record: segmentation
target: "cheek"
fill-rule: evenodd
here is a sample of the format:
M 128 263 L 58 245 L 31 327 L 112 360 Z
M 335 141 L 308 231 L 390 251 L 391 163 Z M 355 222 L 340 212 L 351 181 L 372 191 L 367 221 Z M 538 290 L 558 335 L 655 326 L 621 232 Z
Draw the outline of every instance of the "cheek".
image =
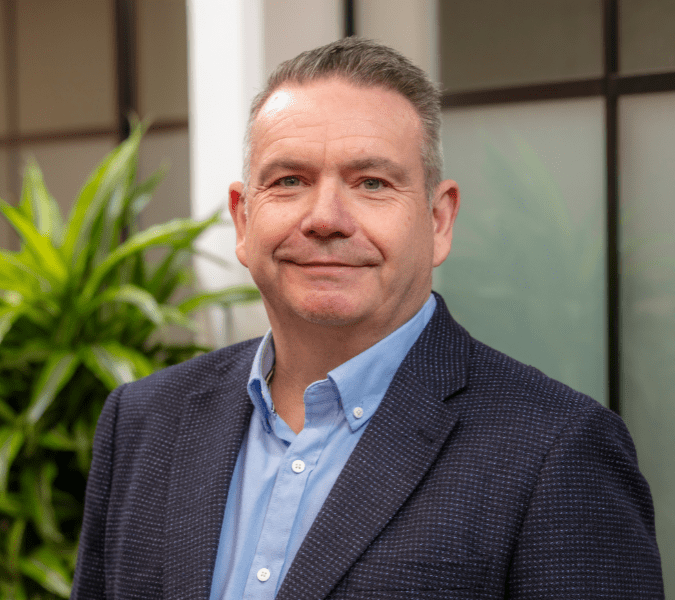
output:
M 281 211 L 259 211 L 249 223 L 249 227 L 247 232 L 246 249 L 248 260 L 253 263 L 262 260 L 269 259 L 276 249 L 286 241 L 292 234 L 293 228 L 288 216 Z

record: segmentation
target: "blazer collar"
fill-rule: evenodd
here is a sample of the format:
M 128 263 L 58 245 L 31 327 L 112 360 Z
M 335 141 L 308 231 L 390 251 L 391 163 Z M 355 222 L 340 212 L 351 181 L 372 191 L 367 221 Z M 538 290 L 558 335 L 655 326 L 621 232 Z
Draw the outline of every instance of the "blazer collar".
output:
M 436 296 L 438 303 L 435 313 L 397 372 L 381 404 L 342 471 L 297 554 L 279 590 L 277 600 L 295 600 L 299 598 L 324 598 L 373 541 L 417 486 L 434 461 L 458 419 L 458 412 L 447 399 L 465 386 L 466 382 L 471 339 L 466 331 L 452 319 L 440 296 Z

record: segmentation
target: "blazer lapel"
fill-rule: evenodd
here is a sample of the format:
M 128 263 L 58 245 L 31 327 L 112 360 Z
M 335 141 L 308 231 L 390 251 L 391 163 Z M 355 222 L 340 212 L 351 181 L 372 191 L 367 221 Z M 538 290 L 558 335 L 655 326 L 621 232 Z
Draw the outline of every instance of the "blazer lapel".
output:
M 277 596 L 277 600 L 307 600 L 324 598 L 373 541 L 413 491 L 432 464 L 458 419 L 457 411 L 445 399 L 465 386 L 470 337 L 452 318 L 438 296 L 439 305 L 432 319 L 399 369 L 381 404 L 342 471 L 289 569 Z
M 249 366 L 234 374 L 230 371 L 223 378 L 223 384 L 204 392 L 196 392 L 187 399 L 181 418 L 175 442 L 167 502 L 164 575 L 164 597 L 168 599 L 208 599 L 228 489 L 241 444 L 253 410 L 246 388 L 251 361 L 241 361 Z

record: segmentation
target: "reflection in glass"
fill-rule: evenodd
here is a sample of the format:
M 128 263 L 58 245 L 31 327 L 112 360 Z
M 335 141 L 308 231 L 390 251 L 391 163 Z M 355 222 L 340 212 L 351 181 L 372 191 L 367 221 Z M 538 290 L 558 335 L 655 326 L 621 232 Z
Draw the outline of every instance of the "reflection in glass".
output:
M 650 95 L 623 97 L 619 104 L 620 159 L 621 241 L 622 339 L 622 414 L 635 440 L 641 469 L 651 487 L 655 505 L 657 538 L 661 554 L 667 598 L 675 597 L 675 511 L 675 172 L 675 92 Z
M 444 113 L 443 140 L 446 157 L 445 175 L 458 181 L 463 196 L 449 258 L 436 272 L 435 287 L 444 297 L 453 315 L 478 339 L 601 401 L 605 400 L 605 308 L 603 138 L 603 101 L 595 99 L 455 110 Z

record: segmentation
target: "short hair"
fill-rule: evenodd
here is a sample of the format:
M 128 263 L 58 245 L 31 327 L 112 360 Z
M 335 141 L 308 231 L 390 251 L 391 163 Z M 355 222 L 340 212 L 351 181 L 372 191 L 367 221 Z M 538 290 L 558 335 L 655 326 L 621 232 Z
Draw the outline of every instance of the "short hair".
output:
M 265 88 L 253 99 L 244 142 L 244 168 L 245 188 L 247 188 L 250 175 L 251 135 L 254 122 L 264 104 L 275 91 L 287 83 L 302 85 L 306 83 L 337 76 L 359 87 L 379 87 L 399 93 L 411 103 L 419 117 L 422 127 L 422 138 L 421 157 L 424 170 L 426 196 L 431 205 L 434 190 L 441 180 L 443 158 L 440 136 L 441 117 L 440 102 L 440 89 L 429 78 L 426 73 L 397 51 L 373 40 L 354 37 L 347 37 L 318 48 L 301 53 L 296 57 L 281 63 L 270 75 Z

